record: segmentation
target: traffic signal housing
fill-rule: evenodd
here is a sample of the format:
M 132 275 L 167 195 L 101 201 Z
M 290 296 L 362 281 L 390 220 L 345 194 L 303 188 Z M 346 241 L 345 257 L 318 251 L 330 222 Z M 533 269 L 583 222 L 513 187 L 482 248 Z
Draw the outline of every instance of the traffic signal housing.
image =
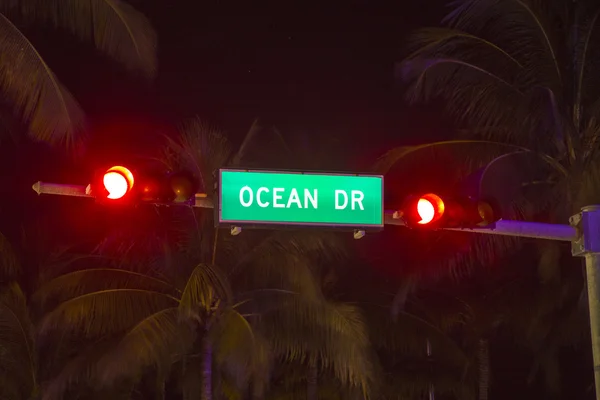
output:
M 195 196 L 199 189 L 199 181 L 193 174 L 188 171 L 180 171 L 168 174 L 168 186 L 169 192 L 172 197 L 171 202 L 176 203 L 193 204 L 195 201 Z
M 466 196 L 443 196 L 432 193 L 425 193 L 427 194 L 409 196 L 404 202 L 401 208 L 398 212 L 397 216 L 402 219 L 405 225 L 410 228 L 430 229 L 453 228 L 471 228 L 489 225 L 497 221 L 501 218 L 500 211 L 493 201 L 487 200 L 476 199 Z
M 95 198 L 98 203 L 119 205 L 117 204 L 129 205 L 147 203 L 167 205 L 174 204 L 183 204 L 194 205 L 196 194 L 199 187 L 198 180 L 193 174 L 187 171 L 153 171 L 146 169 L 134 170 L 118 165 L 103 169 L 99 169 L 95 174 L 93 180 L 85 191 Z

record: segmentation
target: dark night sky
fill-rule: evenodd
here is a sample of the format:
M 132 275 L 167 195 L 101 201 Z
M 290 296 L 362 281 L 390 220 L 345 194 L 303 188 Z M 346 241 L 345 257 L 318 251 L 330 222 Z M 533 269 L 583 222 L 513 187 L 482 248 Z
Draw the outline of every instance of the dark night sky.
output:
M 421 25 L 438 23 L 444 11 L 439 0 L 414 2 L 329 1 L 327 6 L 312 5 L 308 2 L 179 1 L 175 6 L 170 1 L 139 1 L 133 2 L 151 18 L 159 33 L 160 72 L 153 88 L 146 89 L 111 63 L 99 57 L 80 56 L 91 51 L 71 40 L 70 45 L 56 52 L 56 43 L 42 46 L 58 74 L 74 92 L 97 124 L 134 119 L 146 126 L 168 123 L 197 114 L 225 128 L 233 139 L 241 137 L 256 116 L 266 124 L 274 124 L 286 134 L 293 135 L 297 132 L 311 136 L 327 135 L 338 140 L 346 151 L 360 150 L 360 157 L 371 158 L 385 148 L 409 138 L 427 139 L 440 134 L 444 126 L 433 118 L 406 111 L 401 96 L 393 82 L 393 63 L 403 55 L 403 39 L 409 30 Z M 373 149 L 365 153 L 365 145 Z

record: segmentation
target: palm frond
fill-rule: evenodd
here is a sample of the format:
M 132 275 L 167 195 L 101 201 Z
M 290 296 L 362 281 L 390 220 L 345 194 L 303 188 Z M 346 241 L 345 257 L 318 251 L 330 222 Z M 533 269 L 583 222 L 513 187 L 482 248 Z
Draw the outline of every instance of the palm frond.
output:
M 192 326 L 180 322 L 178 318 L 178 311 L 176 307 L 163 309 L 145 318 L 125 334 L 118 344 L 100 359 L 98 365 L 98 375 L 103 385 L 110 385 L 118 379 L 125 377 L 134 377 L 140 375 L 148 367 L 153 366 L 158 369 L 169 369 L 171 364 L 182 357 L 191 347 L 196 337 Z
M 269 393 L 266 399 L 269 400 L 305 400 L 307 397 L 306 381 L 300 381 L 293 384 L 286 384 L 284 387 L 278 388 Z M 349 399 L 354 398 L 348 396 L 348 391 L 331 379 L 319 381 L 317 389 L 317 398 L 322 399 L 336 400 Z M 359 399 L 365 397 L 353 397 Z
M 268 374 L 270 363 L 269 345 L 266 339 L 259 332 L 255 330 L 246 317 L 231 307 L 226 307 L 218 316 L 216 323 L 212 326 L 210 331 L 211 341 L 214 345 L 215 350 L 214 354 L 215 362 L 223 368 L 240 389 L 244 388 L 252 378 L 253 386 L 265 386 L 268 379 Z
M 0 386 L 1 388 L 0 393 L 3 397 L 3 399 L 10 400 L 19 400 L 23 398 L 23 394 L 18 386 L 13 384 L 14 383 L 9 376 L 0 376 Z
M 439 366 L 434 363 L 429 362 L 425 364 L 416 360 L 408 360 L 394 368 L 390 368 L 390 372 L 384 376 L 385 380 L 380 391 L 381 397 L 387 400 L 403 400 L 407 399 L 414 400 L 422 399 L 428 397 L 431 389 L 437 395 L 466 400 L 475 400 L 475 394 L 472 383 L 461 381 L 458 371 L 453 371 L 448 369 L 444 366 Z
M 44 266 L 43 270 L 39 271 L 38 282 L 42 284 L 49 282 L 58 277 L 71 272 L 76 271 L 82 268 L 93 268 L 100 263 L 106 262 L 107 260 L 104 256 L 93 254 L 84 254 L 78 253 L 67 247 L 68 248 L 58 249 L 50 254 L 44 253 L 44 259 L 39 260 L 39 264 Z
M 570 299 L 565 306 L 560 306 L 550 311 L 537 305 L 536 309 L 544 313 L 543 319 L 538 319 L 535 325 L 530 325 L 525 340 L 533 351 L 534 361 L 530 370 L 529 380 L 530 384 L 536 376 L 541 373 L 549 393 L 554 395 L 560 391 L 561 373 L 559 366 L 559 352 L 562 345 L 575 345 L 583 342 L 587 331 L 585 322 L 588 317 L 587 310 L 580 308 L 577 296 Z M 555 285 L 547 285 L 555 293 Z M 564 297 L 562 288 L 560 298 Z M 549 305 L 552 301 L 545 300 Z M 562 286 L 569 287 L 568 283 Z
M 595 2 L 583 2 L 578 4 L 579 8 L 577 16 L 579 29 L 575 31 L 577 42 L 575 46 L 574 57 L 576 71 L 576 75 L 575 79 L 576 89 L 574 96 L 573 113 L 573 121 L 576 129 L 580 130 L 585 128 L 586 120 L 590 120 L 598 116 L 597 112 L 594 108 L 594 105 L 598 100 L 600 92 L 600 79 L 592 72 L 598 69 L 598 54 L 600 54 L 600 46 L 598 46 L 598 38 L 600 34 L 600 8 Z
M 41 304 L 45 303 L 51 299 L 61 301 L 70 299 L 92 291 L 106 289 L 111 289 L 142 288 L 167 293 L 176 294 L 176 289 L 169 283 L 159 278 L 144 274 L 123 269 L 111 268 L 95 268 L 91 269 L 79 270 L 62 275 L 46 283 L 32 296 L 32 300 Z
M 0 254 L 2 254 L 2 257 L 0 261 L 0 282 L 3 282 L 15 279 L 21 271 L 21 266 L 16 254 L 13 248 L 8 240 L 4 235 L 0 233 Z
M 38 329 L 41 334 L 47 334 L 56 329 L 61 329 L 65 331 L 79 332 L 86 337 L 95 337 L 123 331 L 134 325 L 147 316 L 165 308 L 177 306 L 180 301 L 176 298 L 160 292 L 142 289 L 106 289 L 82 294 L 60 303 L 56 308 L 48 312 L 41 321 Z
M 10 377 L 10 381 L 0 387 L 0 396 L 4 398 L 10 390 L 19 391 L 23 397 L 28 397 L 35 393 L 38 385 L 37 374 L 37 357 L 33 335 L 34 329 L 29 314 L 25 297 L 18 284 L 13 282 L 6 287 L 0 295 L 0 375 Z
M 219 315 L 216 323 L 211 328 L 212 343 L 219 343 L 215 354 L 218 360 L 222 361 L 234 352 L 245 347 L 252 347 L 256 339 L 255 334 L 252 327 L 245 317 L 231 307 L 226 307 Z M 243 363 L 245 368 L 249 366 L 247 363 Z
M 510 144 L 501 142 L 482 140 L 452 140 L 448 141 L 437 142 L 414 146 L 404 146 L 393 148 L 378 158 L 372 169 L 379 173 L 386 173 L 392 169 L 395 165 L 404 162 L 415 162 L 414 157 L 418 157 L 421 161 L 425 158 L 423 152 L 441 150 L 458 154 L 456 157 L 461 159 L 461 163 L 465 164 L 464 159 L 467 158 L 470 162 L 466 163 L 468 168 L 472 170 L 488 164 L 498 157 L 510 153 L 521 152 L 531 154 L 532 157 L 539 158 L 541 162 L 546 164 L 564 176 L 568 176 L 568 171 L 556 160 L 552 157 L 542 153 L 535 152 L 525 147 Z
M 555 135 L 556 147 L 559 151 L 565 149 L 571 161 L 575 160 L 576 156 L 575 152 L 575 148 L 579 148 L 579 135 L 574 135 L 568 132 L 572 124 L 572 122 L 567 118 L 565 118 L 558 103 L 555 92 L 546 87 L 547 98 L 548 96 L 549 109 L 548 113 L 550 117 L 546 119 L 542 119 L 542 121 L 546 126 L 542 127 L 546 130 L 551 131 L 555 129 L 556 133 Z
M 486 37 L 493 38 L 495 42 L 501 42 L 518 59 L 522 59 L 532 73 L 532 66 L 536 66 L 545 85 L 555 89 L 560 86 L 563 73 L 561 66 L 563 61 L 558 53 L 557 46 L 559 38 L 555 37 L 556 24 L 549 16 L 549 9 L 546 2 L 534 0 L 521 0 L 509 1 L 487 0 L 483 1 L 469 0 L 459 0 L 454 3 L 456 7 L 444 18 L 444 23 L 453 28 L 467 31 L 480 33 Z
M 561 269 L 561 254 L 563 250 L 562 246 L 558 243 L 550 241 L 545 241 L 536 245 L 539 251 L 538 273 L 542 283 L 548 283 L 560 281 Z
M 491 79 L 495 83 L 506 89 L 514 95 L 522 96 L 523 92 L 511 83 L 499 76 L 488 70 L 471 63 L 462 60 L 451 58 L 438 58 L 434 59 L 418 59 L 405 61 L 401 66 L 404 72 L 403 77 L 407 80 L 417 79 L 414 85 L 416 90 L 422 89 L 427 90 L 424 86 L 426 78 L 426 74 L 436 67 L 442 67 L 446 66 L 453 71 L 465 69 L 469 70 L 473 73 L 482 75 L 486 78 Z M 416 76 L 412 77 L 410 76 L 416 73 Z M 494 126 L 494 124 L 489 125 Z
M 308 300 L 297 297 L 289 297 L 277 312 L 265 315 L 261 318 L 275 354 L 283 356 L 286 360 L 303 362 L 308 359 L 320 363 L 323 368 L 331 370 L 344 385 L 359 387 L 366 395 L 374 380 L 374 364 L 367 327 L 360 309 L 348 304 Z
M 561 277 L 550 280 L 540 280 L 535 274 L 521 275 L 518 280 L 514 280 L 491 296 L 499 313 L 504 314 L 506 328 L 513 329 L 519 341 L 541 352 L 562 344 L 574 345 L 583 339 L 587 309 L 582 291 L 584 284 L 579 270 L 573 269 L 571 265 L 561 266 Z M 527 308 L 519 308 L 518 304 L 529 304 Z M 513 312 L 516 308 L 520 312 Z
M 240 257 L 239 262 L 232 271 L 238 289 L 245 290 L 260 287 L 275 288 L 296 293 L 300 293 L 304 296 L 315 299 L 320 297 L 321 291 L 315 279 L 314 266 L 315 262 L 305 255 L 295 254 L 292 250 L 288 251 L 286 247 L 269 246 L 265 244 L 260 251 L 253 254 L 251 258 Z M 262 299 L 252 298 L 253 302 L 259 303 Z
M 590 47 L 590 42 L 600 15 L 600 10 L 597 10 L 586 25 L 581 46 L 578 46 L 576 55 L 577 69 L 576 88 L 574 106 L 574 121 L 576 129 L 579 130 L 581 127 L 583 91 L 584 76 L 588 66 L 588 59 Z
M 218 398 L 224 400 L 242 400 L 243 398 L 244 391 L 239 389 L 236 384 L 225 376 L 221 375 L 216 384 L 214 389 L 214 393 L 217 394 Z M 189 398 L 192 399 L 192 397 Z
M 410 36 L 409 46 L 417 49 L 407 57 L 408 60 L 423 56 L 426 58 L 434 54 L 445 54 L 461 48 L 457 41 L 459 40 L 463 41 L 467 44 L 475 45 L 480 55 L 482 51 L 491 51 L 493 55 L 500 54 L 506 58 L 507 63 L 502 66 L 506 68 L 522 68 L 521 63 L 505 50 L 492 42 L 481 37 L 471 34 L 467 32 L 454 29 L 434 27 L 429 27 L 416 30 Z M 469 53 L 463 54 L 468 57 Z
M 156 53 L 157 41 L 156 34 L 149 20 L 140 12 L 123 0 L 66 0 L 29 0 L 22 2 L 15 2 L 9 1 L 9 8 L 18 9 L 23 17 L 32 21 L 49 22 L 55 26 L 66 29 L 82 40 L 91 41 L 98 49 L 133 71 L 139 71 L 149 78 L 153 78 L 157 71 L 157 57 Z
M 224 243 L 224 235 L 219 235 L 219 231 L 215 229 L 214 218 L 214 213 L 192 208 L 187 208 L 181 207 L 173 212 L 171 219 L 172 235 L 174 242 L 173 248 L 169 250 L 190 260 L 207 263 L 212 262 L 212 258 L 214 254 L 214 245 L 216 239 L 218 247 L 216 263 L 221 265 L 221 249 Z M 225 239 L 225 244 L 229 244 L 232 242 Z
M 231 160 L 231 166 L 239 166 L 241 161 L 244 160 L 248 146 L 252 141 L 256 135 L 260 132 L 262 128 L 259 124 L 259 120 L 255 119 L 252 124 L 249 130 L 244 137 L 239 149 L 233 156 Z
M 112 350 L 116 343 L 114 339 L 91 343 L 79 347 L 77 354 L 67 360 L 61 365 L 58 373 L 51 377 L 48 381 L 43 384 L 42 397 L 43 400 L 49 400 L 62 399 L 69 389 L 77 385 L 87 385 L 91 386 L 97 377 L 97 366 L 98 362 L 107 352 Z
M 523 92 L 513 83 L 487 69 L 465 61 L 451 58 L 442 58 L 405 60 L 399 67 L 401 79 L 408 84 L 406 91 L 407 98 L 411 102 L 426 102 L 437 99 L 444 99 L 446 111 L 460 123 L 469 123 L 478 128 L 482 129 L 507 125 L 511 127 L 509 138 L 513 144 L 523 145 L 525 136 L 518 134 L 534 122 L 525 112 L 522 105 L 531 103 L 531 110 L 538 106 L 539 100 Z M 509 112 L 515 117 L 522 122 L 518 127 L 515 123 L 515 119 L 508 119 Z M 489 138 L 494 140 L 499 138 Z
M 450 336 L 432 323 L 416 315 L 403 311 L 399 313 L 396 322 L 392 321 L 384 315 L 370 311 L 374 314 L 369 319 L 372 332 L 373 343 L 378 349 L 416 357 L 427 357 L 427 341 L 430 345 L 431 353 L 435 359 L 444 364 L 463 371 L 469 364 L 470 357 Z
M 53 143 L 58 143 L 71 147 L 75 145 L 76 140 L 81 139 L 84 132 L 84 118 L 83 113 L 73 96 L 63 86 L 40 55 L 26 37 L 0 12 L 0 80 L 0 88 L 14 105 L 17 111 L 29 125 L 31 135 L 37 139 Z
M 445 333 L 452 332 L 470 322 L 476 313 L 476 305 L 479 303 L 471 304 L 471 301 L 441 290 L 429 290 L 421 288 L 414 296 L 410 298 L 407 307 L 405 311 L 412 315 L 419 316 L 434 327 Z
M 590 154 L 585 167 L 581 173 L 580 180 L 575 185 L 571 182 L 567 182 L 566 189 L 569 189 L 569 198 L 571 207 L 572 208 L 566 211 L 572 212 L 576 212 L 583 206 L 596 203 L 599 195 L 600 195 L 600 187 L 598 184 L 598 179 L 600 179 L 600 163 L 595 158 L 599 154 L 597 150 Z
M 542 135 L 554 137 L 560 136 L 546 111 L 549 107 L 549 94 L 561 100 L 564 93 L 563 65 L 569 65 L 569 58 L 564 58 L 563 49 L 558 47 L 561 39 L 556 37 L 555 32 L 562 32 L 549 7 L 536 0 L 512 1 L 490 0 L 461 0 L 453 3 L 454 8 L 444 21 L 451 30 L 429 29 L 416 31 L 412 38 L 412 46 L 418 49 L 400 65 L 401 80 L 409 84 L 408 94 L 410 99 L 419 101 L 437 97 L 445 98 L 447 110 L 460 121 L 465 121 L 479 129 L 503 127 L 502 135 L 485 135 L 487 139 L 499 140 L 521 145 L 529 145 Z M 561 102 L 560 119 L 556 114 L 553 120 L 563 119 L 563 110 Z M 569 139 L 570 133 L 563 133 L 564 139 Z M 551 148 L 552 141 L 541 147 Z
M 231 268 L 228 273 L 248 283 L 250 287 L 257 285 L 269 287 L 271 286 L 303 293 L 316 295 L 321 292 L 315 285 L 313 274 L 319 266 L 331 262 L 340 262 L 348 257 L 347 249 L 339 235 L 326 232 L 307 232 L 277 231 L 265 236 L 263 230 L 257 236 L 256 240 L 249 240 L 245 243 L 234 237 L 226 237 L 221 239 L 219 251 L 222 258 Z
M 391 308 L 391 315 L 390 315 L 393 320 L 396 320 L 400 312 L 404 311 L 406 303 L 408 297 L 417 287 L 417 278 L 413 275 L 409 275 L 403 279 L 392 301 Z
M 202 321 L 210 314 L 218 302 L 228 303 L 232 297 L 232 291 L 226 276 L 216 266 L 212 266 L 205 264 L 201 264 L 192 271 L 185 288 L 181 296 L 181 301 L 179 305 L 179 312 L 181 317 Z
M 214 172 L 220 168 L 225 167 L 232 154 L 231 146 L 229 141 L 221 131 L 197 117 L 181 124 L 181 126 L 179 130 L 180 134 L 177 140 L 167 138 L 167 145 L 163 157 L 166 163 L 173 168 L 181 167 L 195 173 L 201 181 L 202 187 L 207 194 L 212 195 L 215 182 Z

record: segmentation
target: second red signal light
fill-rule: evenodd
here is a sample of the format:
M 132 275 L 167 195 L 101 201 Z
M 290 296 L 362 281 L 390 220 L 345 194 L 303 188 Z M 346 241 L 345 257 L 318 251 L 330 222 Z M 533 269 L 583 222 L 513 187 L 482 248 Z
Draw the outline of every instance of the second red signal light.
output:
M 130 194 L 134 189 L 135 180 L 134 175 L 131 170 L 123 166 L 116 165 L 107 169 L 97 170 L 92 181 L 86 189 L 86 193 L 92 195 L 98 201 L 104 203 L 117 203 L 119 204 L 128 203 L 127 199 L 131 198 Z
M 417 214 L 420 219 L 417 223 L 421 225 L 425 225 L 436 221 L 440 219 L 444 214 L 445 209 L 445 205 L 442 199 L 438 196 L 434 194 L 427 194 L 418 198 L 416 206 Z
M 462 197 L 442 198 L 441 196 L 431 193 L 418 196 L 411 196 L 406 199 L 399 213 L 399 214 L 406 226 L 414 228 L 432 229 L 443 228 L 464 228 L 487 225 L 492 223 L 500 219 L 500 214 L 497 208 L 493 207 L 490 202 L 478 200 L 467 197 Z

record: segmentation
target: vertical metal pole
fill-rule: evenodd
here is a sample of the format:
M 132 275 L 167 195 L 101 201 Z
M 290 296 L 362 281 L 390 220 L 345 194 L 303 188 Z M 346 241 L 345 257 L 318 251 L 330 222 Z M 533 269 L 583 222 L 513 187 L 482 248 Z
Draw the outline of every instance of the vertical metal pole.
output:
M 600 254 L 596 253 L 585 254 L 586 274 L 591 333 L 594 370 L 594 375 L 596 394 L 596 399 L 600 400 Z
M 586 279 L 590 319 L 591 338 L 593 358 L 596 399 L 600 400 L 600 206 L 593 205 L 582 208 L 582 212 L 572 217 L 570 221 L 573 226 L 577 227 L 580 234 L 579 238 L 572 242 L 572 252 L 573 256 L 585 257 L 586 273 Z
M 428 395 L 428 400 L 435 400 L 435 394 L 434 387 L 433 383 L 430 382 L 429 384 Z M 430 339 L 426 339 L 426 349 L 428 358 L 431 357 L 432 353 L 431 348 L 431 344 L 429 340 Z

